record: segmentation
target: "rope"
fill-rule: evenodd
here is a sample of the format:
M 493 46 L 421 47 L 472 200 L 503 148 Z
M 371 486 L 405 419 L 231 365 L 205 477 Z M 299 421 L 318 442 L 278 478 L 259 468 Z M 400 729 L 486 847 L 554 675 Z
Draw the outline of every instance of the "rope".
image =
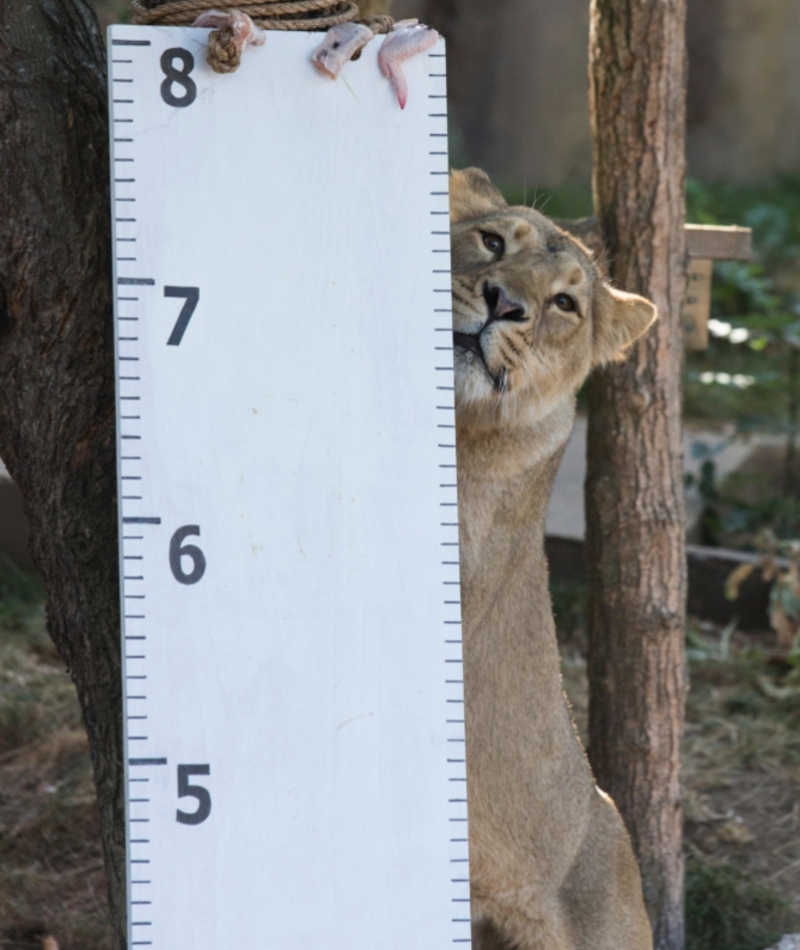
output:
M 360 21 L 369 28 L 376 34 L 387 34 L 392 31 L 395 24 L 394 20 L 391 16 L 378 14 L 364 16 Z
M 145 0 L 131 0 L 135 23 L 145 25 L 191 25 L 201 13 L 214 9 L 235 8 L 249 15 L 261 29 L 276 30 L 326 30 L 335 25 L 358 19 L 359 13 L 356 3 L 351 0 L 239 0 L 173 0 L 154 6 L 148 6 Z
M 359 10 L 354 0 L 172 0 L 156 5 L 157 0 L 131 0 L 135 23 L 145 25 L 191 25 L 201 13 L 213 9 L 222 10 L 231 7 L 249 15 L 256 25 L 266 30 L 300 31 L 324 31 L 342 23 L 359 20 Z M 207 57 L 210 66 L 218 73 L 229 73 L 239 68 L 242 53 L 236 46 L 232 29 L 224 27 L 209 33 Z M 376 33 L 390 33 L 394 22 L 390 16 L 368 16 L 363 22 Z
M 157 0 L 131 0 L 135 23 L 143 25 L 191 25 L 205 10 L 234 8 L 250 16 L 256 25 L 265 30 L 305 31 L 325 31 L 334 26 L 359 19 L 359 10 L 354 0 L 170 0 L 159 4 Z M 207 56 L 208 63 L 217 73 L 230 73 L 239 68 L 242 53 L 235 44 L 231 27 L 223 27 L 209 33 Z M 395 22 L 391 17 L 383 15 L 369 15 L 360 20 L 376 34 L 391 32 Z
M 235 43 L 233 30 L 227 26 L 209 33 L 206 57 L 208 62 L 215 72 L 224 74 L 236 71 L 241 63 L 241 52 Z

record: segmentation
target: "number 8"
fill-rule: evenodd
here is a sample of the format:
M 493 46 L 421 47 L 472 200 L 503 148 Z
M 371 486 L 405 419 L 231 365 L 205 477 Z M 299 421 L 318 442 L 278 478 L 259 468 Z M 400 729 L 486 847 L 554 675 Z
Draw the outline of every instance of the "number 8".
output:
M 161 55 L 160 62 L 161 68 L 166 77 L 160 87 L 162 99 L 169 105 L 176 107 L 186 107 L 194 102 L 197 92 L 196 84 L 189 76 L 195 65 L 193 56 L 189 51 L 181 48 L 169 48 Z M 184 88 L 185 94 L 180 97 L 175 96 L 171 90 L 174 83 Z M 179 70 L 172 64 L 175 59 L 181 60 L 183 69 Z

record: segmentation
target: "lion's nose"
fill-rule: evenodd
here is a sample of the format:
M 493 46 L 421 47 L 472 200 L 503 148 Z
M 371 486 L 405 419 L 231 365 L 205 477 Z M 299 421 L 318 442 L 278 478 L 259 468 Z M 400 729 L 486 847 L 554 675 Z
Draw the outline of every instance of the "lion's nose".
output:
M 526 312 L 524 306 L 511 301 L 503 289 L 498 286 L 491 287 L 486 281 L 483 287 L 483 295 L 487 305 L 489 316 L 487 323 L 502 320 L 508 320 L 518 322 L 524 321 Z

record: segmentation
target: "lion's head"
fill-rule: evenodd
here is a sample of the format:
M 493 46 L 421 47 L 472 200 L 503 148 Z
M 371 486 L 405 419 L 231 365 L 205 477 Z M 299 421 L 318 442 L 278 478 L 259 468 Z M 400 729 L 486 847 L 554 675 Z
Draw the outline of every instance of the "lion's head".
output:
M 468 169 L 450 174 L 455 385 L 457 405 L 462 419 L 512 419 L 521 415 L 530 420 L 546 414 L 558 402 L 576 392 L 594 367 L 615 359 L 650 326 L 656 315 L 655 306 L 644 298 L 611 288 L 604 280 L 586 248 L 543 215 L 524 206 L 509 206 L 482 170 Z

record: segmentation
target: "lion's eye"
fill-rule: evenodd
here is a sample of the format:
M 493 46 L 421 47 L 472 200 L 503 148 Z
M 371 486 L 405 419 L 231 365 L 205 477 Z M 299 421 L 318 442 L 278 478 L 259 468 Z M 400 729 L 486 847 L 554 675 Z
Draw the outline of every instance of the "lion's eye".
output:
M 498 255 L 502 254 L 505 248 L 505 243 L 502 237 L 492 233 L 485 232 L 481 232 L 484 246 L 492 253 Z
M 559 309 L 565 312 L 573 312 L 577 310 L 575 301 L 572 297 L 565 293 L 561 293 L 554 296 L 553 301 Z

